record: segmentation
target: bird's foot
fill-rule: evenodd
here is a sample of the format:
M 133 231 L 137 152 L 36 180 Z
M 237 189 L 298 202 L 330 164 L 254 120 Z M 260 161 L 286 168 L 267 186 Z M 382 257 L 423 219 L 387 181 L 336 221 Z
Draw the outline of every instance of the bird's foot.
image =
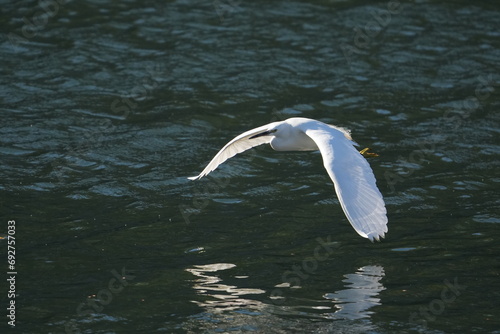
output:
M 371 149 L 369 148 L 365 148 L 362 150 L 358 152 L 366 158 L 373 157 L 378 157 L 379 155 L 375 153 L 369 152 L 367 152 Z

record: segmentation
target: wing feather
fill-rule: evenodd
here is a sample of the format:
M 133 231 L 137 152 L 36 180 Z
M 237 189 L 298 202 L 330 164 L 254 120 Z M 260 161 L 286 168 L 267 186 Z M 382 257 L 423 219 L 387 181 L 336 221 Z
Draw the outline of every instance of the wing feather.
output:
M 388 230 L 385 204 L 382 196 L 376 185 L 375 177 L 371 168 L 366 160 L 356 149 L 353 142 L 347 139 L 343 132 L 333 127 L 325 126 L 319 122 L 313 127 L 309 124 L 301 130 L 317 144 L 323 158 L 324 166 L 333 182 L 338 199 L 347 218 L 358 234 L 373 241 L 383 237 Z
M 215 156 L 198 176 L 188 177 L 191 180 L 196 180 L 208 174 L 228 159 L 238 154 L 256 146 L 270 142 L 273 136 L 262 136 L 250 139 L 251 137 L 270 130 L 276 126 L 279 122 L 275 122 L 245 132 L 239 135 L 226 144 Z

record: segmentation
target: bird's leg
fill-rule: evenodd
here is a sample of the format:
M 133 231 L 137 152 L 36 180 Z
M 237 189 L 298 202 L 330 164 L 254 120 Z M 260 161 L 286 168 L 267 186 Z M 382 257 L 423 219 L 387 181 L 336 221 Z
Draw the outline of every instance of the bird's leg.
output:
M 369 152 L 367 152 L 371 149 L 369 148 L 365 148 L 362 150 L 358 152 L 366 158 L 371 157 L 378 157 L 379 155 L 375 153 Z

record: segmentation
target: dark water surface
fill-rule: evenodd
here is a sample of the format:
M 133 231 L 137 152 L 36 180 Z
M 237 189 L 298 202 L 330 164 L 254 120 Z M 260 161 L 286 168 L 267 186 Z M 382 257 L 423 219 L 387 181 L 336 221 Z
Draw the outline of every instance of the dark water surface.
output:
M 500 333 L 500 23 L 500 4 L 495 1 L 380 1 L 122 1 L 1 2 L 0 145 L 0 230 L 6 237 L 8 220 L 16 220 L 16 297 L 6 300 L 8 286 L 2 284 L 2 309 L 11 299 L 16 301 L 16 325 L 12 333 L 388 333 Z M 373 244 L 357 235 L 344 217 L 318 153 L 280 153 L 263 146 L 229 160 L 208 178 L 193 183 L 185 178 L 199 173 L 220 147 L 241 132 L 274 121 L 296 116 L 307 117 L 350 128 L 356 141 L 381 155 L 370 160 L 388 207 L 389 231 L 384 241 Z M 2 269 L 7 273 L 7 239 L 1 239 Z M 9 328 L 4 315 L 0 328 Z

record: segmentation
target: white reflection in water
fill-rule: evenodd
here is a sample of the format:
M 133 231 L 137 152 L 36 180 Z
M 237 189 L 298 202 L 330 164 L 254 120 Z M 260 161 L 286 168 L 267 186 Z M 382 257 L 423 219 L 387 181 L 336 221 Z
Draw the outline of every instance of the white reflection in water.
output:
M 335 303 L 335 307 L 339 310 L 327 315 L 328 318 L 337 319 L 348 319 L 350 320 L 370 317 L 373 312 L 369 311 L 371 307 L 382 304 L 378 296 L 381 291 L 386 290 L 380 281 L 385 275 L 383 267 L 379 266 L 365 266 L 358 269 L 356 273 L 343 275 L 347 278 L 343 282 L 347 283 L 345 289 L 330 293 L 325 294 L 324 298 L 331 300 Z
M 233 268 L 237 265 L 226 263 L 216 263 L 204 265 L 196 265 L 185 270 L 196 276 L 193 287 L 199 294 L 208 297 L 204 300 L 192 301 L 213 315 L 220 314 L 226 311 L 235 311 L 241 314 L 265 316 L 270 306 L 258 301 L 242 297 L 246 295 L 264 294 L 265 290 L 257 289 L 243 288 L 232 285 L 224 284 L 217 272 Z M 354 273 L 344 275 L 345 289 L 323 295 L 324 299 L 333 303 L 332 308 L 335 312 L 322 313 L 321 318 L 351 320 L 369 318 L 373 312 L 369 310 L 374 306 L 381 305 L 379 293 L 386 289 L 380 281 L 385 275 L 383 267 L 379 266 L 365 266 L 360 268 Z M 303 305 L 299 307 L 302 311 L 295 310 L 295 306 L 280 307 L 275 305 L 270 313 L 297 314 L 304 316 Z M 313 309 L 322 310 L 328 307 L 323 306 L 309 306 Z M 315 318 L 319 315 L 313 311 L 310 316 Z M 233 324 L 237 322 L 236 318 L 232 318 Z M 233 278 L 247 278 L 235 276 Z
M 219 271 L 230 269 L 237 265 L 227 263 L 217 263 L 205 265 L 196 265 L 185 270 L 198 277 L 193 287 L 200 294 L 213 297 L 204 301 L 192 301 L 200 306 L 210 310 L 210 312 L 215 313 L 230 310 L 244 310 L 249 313 L 261 310 L 265 305 L 259 301 L 242 298 L 241 296 L 253 294 L 262 294 L 266 291 L 259 289 L 241 288 L 236 286 L 223 284 L 222 279 L 213 274 Z

